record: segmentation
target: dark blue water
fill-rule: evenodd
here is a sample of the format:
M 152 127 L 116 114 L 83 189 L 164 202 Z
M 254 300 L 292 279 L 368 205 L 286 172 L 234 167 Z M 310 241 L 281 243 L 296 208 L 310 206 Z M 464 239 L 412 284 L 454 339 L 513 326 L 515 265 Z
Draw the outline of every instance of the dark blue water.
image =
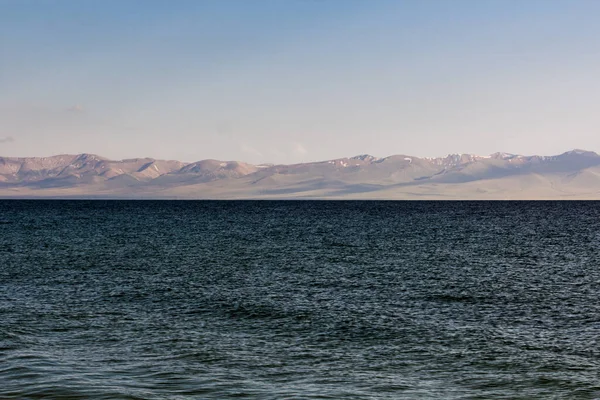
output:
M 212 399 L 235 398 L 280 399 L 600 399 L 600 202 L 255 202 L 1 201 L 0 206 L 0 398 Z

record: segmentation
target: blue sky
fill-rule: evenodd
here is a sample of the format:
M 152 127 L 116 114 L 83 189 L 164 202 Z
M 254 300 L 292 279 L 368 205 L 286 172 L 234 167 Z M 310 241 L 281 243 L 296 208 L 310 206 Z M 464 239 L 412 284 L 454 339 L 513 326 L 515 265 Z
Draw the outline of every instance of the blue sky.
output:
M 484 154 L 499 151 L 529 154 L 554 154 L 577 147 L 600 151 L 600 78 L 600 43 L 600 1 L 514 0 L 387 0 L 214 0 L 172 1 L 139 0 L 0 0 L 0 155 L 31 156 L 86 152 L 117 158 L 147 156 L 191 161 L 208 158 L 245 160 L 252 162 L 301 162 L 370 153 L 379 156 L 398 154 L 437 156 L 458 152 Z

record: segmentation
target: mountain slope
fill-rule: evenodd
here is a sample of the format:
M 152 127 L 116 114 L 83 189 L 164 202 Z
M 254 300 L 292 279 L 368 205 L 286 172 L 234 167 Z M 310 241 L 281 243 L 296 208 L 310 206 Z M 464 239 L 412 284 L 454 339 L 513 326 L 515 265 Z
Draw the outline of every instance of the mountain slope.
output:
M 138 158 L 114 161 L 92 154 L 65 155 L 37 158 L 22 158 L 0 157 L 0 197 L 61 197 L 122 198 L 321 198 L 392 199 L 581 199 L 600 198 L 600 156 L 592 151 L 574 150 L 553 156 L 525 156 L 503 153 L 481 156 L 465 154 L 434 158 L 421 158 L 404 155 L 395 155 L 383 158 L 366 155 L 308 163 L 284 165 L 256 165 L 235 161 L 204 160 L 192 163 L 148 158 Z

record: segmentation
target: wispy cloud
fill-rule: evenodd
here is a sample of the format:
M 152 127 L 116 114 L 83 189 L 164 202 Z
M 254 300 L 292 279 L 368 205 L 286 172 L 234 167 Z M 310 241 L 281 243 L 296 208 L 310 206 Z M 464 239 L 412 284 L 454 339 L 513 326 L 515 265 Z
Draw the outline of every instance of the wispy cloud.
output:
M 277 148 L 274 147 L 269 150 L 269 154 L 273 156 L 277 159 L 285 159 L 286 157 L 286 153 L 282 151 L 281 151 Z
M 293 150 L 295 154 L 299 155 L 303 155 L 307 154 L 308 151 L 307 150 L 301 143 L 295 142 L 293 144 Z
M 263 157 L 263 154 L 259 151 L 253 147 L 249 146 L 245 144 L 241 144 L 241 151 L 244 153 L 255 156 L 262 157 Z
M 67 109 L 68 112 L 75 113 L 81 113 L 85 112 L 85 108 L 82 105 L 76 104 Z
M 15 141 L 15 139 L 11 136 L 7 136 L 9 137 L 0 138 L 0 143 L 11 143 Z

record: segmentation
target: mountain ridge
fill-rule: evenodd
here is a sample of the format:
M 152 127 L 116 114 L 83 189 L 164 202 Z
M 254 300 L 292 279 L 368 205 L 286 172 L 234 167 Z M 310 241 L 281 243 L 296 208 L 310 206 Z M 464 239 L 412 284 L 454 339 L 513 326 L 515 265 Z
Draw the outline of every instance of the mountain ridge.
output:
M 444 157 L 415 157 L 401 153 L 381 158 L 366 154 L 313 162 L 290 164 L 257 164 L 209 159 L 191 162 L 150 158 L 133 158 L 113 160 L 94 154 L 63 154 L 46 157 L 0 157 L 0 197 L 17 198 L 104 198 L 267 199 L 271 198 L 378 199 L 600 199 L 600 156 L 593 151 L 574 149 L 554 156 L 524 155 L 497 152 L 487 156 L 468 154 L 450 154 Z

